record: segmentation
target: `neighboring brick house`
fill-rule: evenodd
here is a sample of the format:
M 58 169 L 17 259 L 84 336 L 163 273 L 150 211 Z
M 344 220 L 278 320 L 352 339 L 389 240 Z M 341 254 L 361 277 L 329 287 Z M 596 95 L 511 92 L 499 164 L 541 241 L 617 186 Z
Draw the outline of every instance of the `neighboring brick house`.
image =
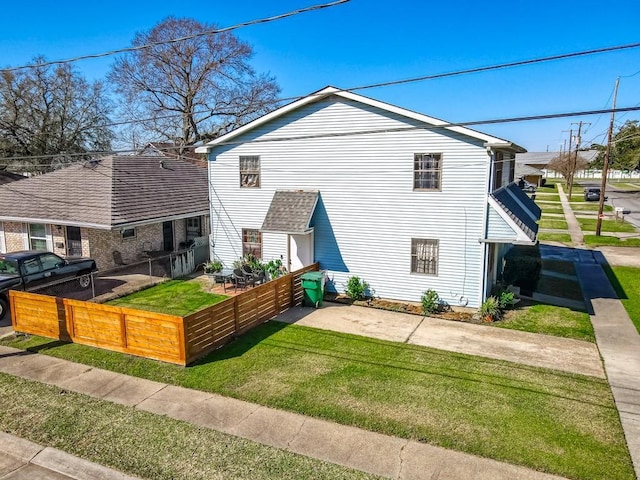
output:
M 0 185 L 0 252 L 30 249 L 48 250 L 63 256 L 92 256 L 101 270 L 117 266 L 119 257 L 125 264 L 139 260 L 144 250 L 165 251 L 169 252 L 185 247 L 193 238 L 209 236 L 207 170 L 182 160 L 149 156 L 113 156 L 80 164 L 6 185 Z

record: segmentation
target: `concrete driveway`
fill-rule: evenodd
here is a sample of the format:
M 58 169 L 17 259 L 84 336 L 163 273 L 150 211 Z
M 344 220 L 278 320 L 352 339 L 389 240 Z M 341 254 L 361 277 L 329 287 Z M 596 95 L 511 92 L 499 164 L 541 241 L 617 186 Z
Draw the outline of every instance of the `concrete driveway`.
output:
M 299 307 L 292 308 L 276 318 L 277 321 L 381 339 L 412 344 L 454 352 L 480 356 L 534 366 L 597 377 L 605 378 L 603 367 L 597 346 L 592 343 L 576 340 L 473 324 L 387 311 L 364 307 L 326 302 L 321 308 Z

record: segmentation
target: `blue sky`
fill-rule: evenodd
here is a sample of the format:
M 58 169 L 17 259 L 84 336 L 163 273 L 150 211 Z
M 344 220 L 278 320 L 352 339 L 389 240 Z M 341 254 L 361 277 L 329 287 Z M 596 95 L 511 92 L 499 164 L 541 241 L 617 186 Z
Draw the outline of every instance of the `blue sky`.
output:
M 622 0 L 613 4 L 591 1 L 573 2 L 539 1 L 431 2 L 415 0 L 352 0 L 346 4 L 266 24 L 239 29 L 235 34 L 255 47 L 252 64 L 258 72 L 271 72 L 282 88 L 282 97 L 302 96 L 328 85 L 344 88 L 604 47 L 640 42 L 640 3 L 636 0 Z M 451 78 L 363 90 L 358 93 L 449 121 L 471 121 L 609 108 L 615 77 L 621 76 L 618 107 L 640 105 L 640 72 L 640 48 L 631 50 Z M 51 60 L 107 51 L 128 46 L 136 32 L 147 30 L 167 16 L 189 17 L 226 26 L 322 3 L 318 0 L 172 2 L 161 0 L 91 2 L 38 0 L 29 2 L 10 2 L 2 7 L 0 25 L 0 67 L 27 64 L 38 53 Z M 583 141 L 602 140 L 609 122 L 608 115 L 492 125 L 479 125 L 475 129 L 516 142 L 531 151 L 558 150 L 573 122 L 583 121 L 593 123 L 583 135 Z M 104 78 L 114 58 L 81 61 L 74 65 L 89 80 Z M 616 124 L 640 117 L 640 112 L 619 115 Z

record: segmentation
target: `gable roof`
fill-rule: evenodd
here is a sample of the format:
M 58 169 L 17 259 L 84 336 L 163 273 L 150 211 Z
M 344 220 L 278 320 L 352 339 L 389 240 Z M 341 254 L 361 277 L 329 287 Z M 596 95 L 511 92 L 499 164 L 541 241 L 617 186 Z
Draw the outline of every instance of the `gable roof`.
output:
M 318 200 L 318 191 L 301 191 L 277 191 L 275 192 L 261 229 L 263 232 L 286 233 L 296 233 L 301 234 L 310 232 L 309 224 Z
M 520 152 L 516 154 L 516 164 L 523 164 L 536 167 L 545 168 L 549 162 L 560 155 L 560 152 Z M 578 152 L 579 156 L 583 158 L 590 163 L 596 159 L 599 153 L 599 150 L 586 150 Z
M 69 167 L 9 184 L 0 186 L 0 220 L 82 226 L 92 228 L 110 229 L 135 224 L 153 223 L 164 220 L 206 214 L 208 210 L 208 183 L 206 170 L 181 160 L 153 157 L 114 156 Z
M 439 127 L 480 140 L 484 141 L 486 146 L 509 149 L 518 152 L 525 152 L 525 149 L 509 141 L 495 137 L 461 126 L 454 126 L 445 121 L 363 96 L 349 91 L 339 89 L 331 86 L 327 87 L 277 109 L 247 124 L 219 137 L 203 146 L 196 148 L 195 153 L 209 153 L 215 146 L 224 144 L 249 131 L 297 109 L 312 103 L 317 102 L 333 95 L 344 99 L 364 104 L 418 121 L 432 127 Z

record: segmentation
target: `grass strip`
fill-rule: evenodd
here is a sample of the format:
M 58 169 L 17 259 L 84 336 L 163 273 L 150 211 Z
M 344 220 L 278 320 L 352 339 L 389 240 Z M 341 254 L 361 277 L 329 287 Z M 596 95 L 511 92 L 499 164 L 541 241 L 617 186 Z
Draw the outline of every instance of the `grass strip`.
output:
M 538 235 L 538 240 L 543 241 L 549 241 L 560 242 L 568 245 L 572 245 L 572 242 L 570 234 L 560 233 L 555 233 L 539 232 Z
M 483 358 L 276 322 L 269 322 L 244 335 L 190 367 L 185 368 L 78 345 L 67 344 L 36 337 L 17 339 L 11 345 L 127 374 L 223 395 L 400 437 L 412 439 L 577 479 L 633 480 L 634 476 L 618 415 L 606 380 Z
M 597 212 L 599 209 L 599 204 L 596 202 L 574 202 L 576 201 L 570 203 L 571 207 L 574 212 L 586 211 L 591 212 Z M 612 212 L 614 208 L 609 205 L 603 205 L 603 212 Z
M 536 196 L 535 201 L 549 202 L 553 201 L 554 202 L 560 202 L 560 197 L 559 195 L 554 193 L 550 193 L 536 192 Z
M 617 237 L 604 235 L 600 236 L 592 235 L 584 235 L 584 240 L 585 244 L 592 246 L 608 246 L 631 247 L 640 247 L 640 238 L 633 238 L 621 239 Z
M 589 315 L 584 312 L 574 311 L 568 308 L 540 304 L 522 308 L 517 311 L 507 311 L 503 320 L 494 323 L 495 327 L 543 334 L 586 341 L 595 343 L 595 336 Z
M 548 229 L 565 230 L 569 229 L 566 221 L 561 219 L 545 218 L 541 218 L 539 221 L 539 227 L 541 228 Z
M 211 430 L 194 426 L 188 423 L 100 400 L 54 387 L 0 373 L 0 390 L 2 394 L 2 407 L 0 411 L 0 430 L 40 444 L 56 448 L 88 460 L 143 478 L 158 480 L 261 479 L 265 480 L 288 479 L 373 479 L 378 477 Z
M 181 316 L 185 316 L 226 299 L 227 296 L 214 294 L 203 291 L 200 283 L 193 281 L 171 280 L 117 299 L 107 302 L 108 305 L 134 308 L 142 310 Z
M 602 231 L 609 232 L 616 232 L 631 233 L 636 232 L 636 228 L 632 224 L 623 221 L 607 220 L 602 220 L 601 225 Z M 583 231 L 596 231 L 597 219 L 593 218 L 577 218 L 580 226 Z
M 605 271 L 622 302 L 637 330 L 640 334 L 640 282 L 637 281 L 640 277 L 640 268 L 625 266 L 604 266 Z

